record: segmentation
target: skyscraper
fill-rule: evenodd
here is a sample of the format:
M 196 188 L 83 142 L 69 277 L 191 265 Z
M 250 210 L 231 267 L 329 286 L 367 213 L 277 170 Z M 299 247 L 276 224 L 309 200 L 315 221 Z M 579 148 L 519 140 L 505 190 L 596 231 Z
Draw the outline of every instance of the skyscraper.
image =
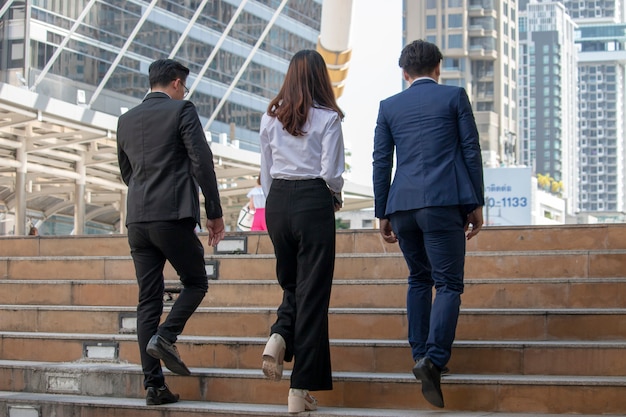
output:
M 625 135 L 626 112 L 625 81 L 626 63 L 626 0 L 596 0 L 592 1 L 572 0 L 564 0 L 564 5 L 578 26 L 575 38 L 578 55 L 578 113 L 580 128 L 578 147 L 580 157 L 578 210 L 593 215 L 603 221 L 623 221 L 626 208 L 626 169 L 625 162 L 626 152 Z
M 626 18 L 626 2 L 622 0 L 561 0 L 573 19 L 578 23 L 597 23 L 610 21 L 611 22 L 623 22 Z
M 517 158 L 517 5 L 515 0 L 425 0 L 421 1 L 405 1 L 404 6 L 404 44 L 420 38 L 438 44 L 444 56 L 440 83 L 462 86 L 467 89 L 472 104 L 480 136 L 484 162 L 488 166 L 498 166 L 516 164 Z
M 566 199 L 567 213 L 573 213 L 576 207 L 578 163 L 577 142 L 578 133 L 577 114 L 577 69 L 574 36 L 575 25 L 562 4 L 557 1 L 531 1 L 524 10 L 520 10 L 519 26 L 520 62 L 519 81 L 520 125 L 519 129 L 520 143 L 520 160 L 522 164 L 532 167 L 535 174 L 549 176 L 555 185 L 551 191 L 559 194 Z
M 592 24 L 581 26 L 577 31 L 576 41 L 579 59 L 578 68 L 579 72 L 578 83 L 580 130 L 579 142 L 580 156 L 579 210 L 607 220 L 623 220 L 623 214 L 626 210 L 626 168 L 625 164 L 626 150 L 625 138 L 626 104 L 625 90 L 626 86 L 626 23 L 616 23 L 614 24 Z

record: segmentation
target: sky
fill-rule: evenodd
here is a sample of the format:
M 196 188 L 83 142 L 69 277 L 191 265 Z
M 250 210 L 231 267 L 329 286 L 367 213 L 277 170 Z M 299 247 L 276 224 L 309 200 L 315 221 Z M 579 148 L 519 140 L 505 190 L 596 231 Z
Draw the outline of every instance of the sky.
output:
M 351 36 L 352 56 L 343 94 L 337 102 L 346 115 L 343 124 L 344 144 L 353 155 L 348 161 L 351 165 L 351 172 L 343 176 L 356 184 L 371 185 L 372 173 L 372 157 L 374 130 L 380 101 L 401 91 L 403 87 L 401 70 L 398 66 L 398 60 L 402 47 L 402 0 L 353 0 L 354 11 Z

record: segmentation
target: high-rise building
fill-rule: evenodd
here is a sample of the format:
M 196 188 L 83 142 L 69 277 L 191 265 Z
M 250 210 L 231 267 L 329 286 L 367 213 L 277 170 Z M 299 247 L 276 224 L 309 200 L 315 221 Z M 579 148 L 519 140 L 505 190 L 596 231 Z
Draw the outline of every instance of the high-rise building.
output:
M 578 191 L 579 195 L 578 210 L 594 216 L 602 221 L 623 221 L 626 210 L 626 168 L 625 164 L 626 150 L 625 138 L 626 108 L 626 79 L 626 1 L 622 0 L 563 0 L 564 5 L 578 26 L 575 38 L 578 55 L 578 112 L 580 131 L 578 142 L 580 164 L 578 177 L 579 181 Z
M 562 0 L 562 1 L 572 18 L 578 23 L 588 23 L 595 24 L 608 21 L 613 22 L 624 22 L 626 19 L 626 2 L 623 0 Z
M 608 24 L 584 25 L 577 30 L 576 39 L 578 50 L 578 83 L 580 130 L 579 142 L 580 156 L 579 210 L 607 220 L 623 220 L 623 215 L 626 210 L 626 146 L 625 142 L 626 138 L 626 24 L 622 23 Z
M 578 134 L 577 111 L 577 68 L 574 38 L 575 25 L 561 2 L 532 0 L 524 10 L 520 10 L 519 25 L 519 75 L 518 82 L 520 118 L 519 124 L 520 160 L 522 164 L 532 167 L 534 174 L 551 178 L 550 191 L 561 195 L 566 201 L 567 213 L 574 213 L 576 206 L 578 165 L 577 140 Z
M 258 130 L 261 116 L 281 85 L 291 56 L 299 49 L 316 49 L 319 33 L 323 0 L 0 0 L 0 194 L 0 233 L 9 233 L 5 216 L 14 216 L 16 234 L 23 234 L 28 218 L 45 224 L 39 231 L 57 234 L 119 231 L 124 226 L 125 186 L 120 182 L 115 152 L 116 119 L 125 110 L 138 104 L 148 91 L 147 73 L 149 64 L 159 58 L 173 57 L 192 70 L 188 79 L 189 98 L 196 106 L 215 153 L 223 203 L 228 209 L 227 223 L 231 224 L 246 199 L 245 194 L 255 183 L 254 175 L 258 170 Z
M 517 114 L 517 0 L 421 0 L 404 2 L 404 45 L 416 39 L 423 39 L 438 45 L 444 56 L 440 83 L 461 86 L 467 89 L 472 104 L 479 131 L 485 166 L 495 166 L 512 165 L 518 163 Z

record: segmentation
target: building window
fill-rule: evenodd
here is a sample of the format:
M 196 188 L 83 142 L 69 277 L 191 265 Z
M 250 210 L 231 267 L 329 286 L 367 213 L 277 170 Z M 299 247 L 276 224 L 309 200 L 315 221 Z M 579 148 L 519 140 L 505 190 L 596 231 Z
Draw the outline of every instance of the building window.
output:
M 450 14 L 448 17 L 448 27 L 451 28 L 461 28 L 463 25 L 462 15 L 460 14 Z
M 426 29 L 436 29 L 437 27 L 436 23 L 437 19 L 437 17 L 433 15 L 429 15 L 426 19 Z
M 427 0 L 427 6 L 426 4 L 427 9 L 436 9 L 437 7 L 437 0 Z
M 457 79 L 458 78 L 454 78 L 450 79 L 447 79 L 443 80 L 443 84 L 448 85 L 460 87 L 464 87 L 465 86 L 465 82 L 463 78 Z
M 461 70 L 461 60 L 457 58 L 444 58 L 443 60 L 442 67 L 444 70 L 457 71 Z
M 448 48 L 459 48 L 459 49 L 463 47 L 463 38 L 461 34 L 457 34 L 455 35 L 449 35 L 448 38 Z
M 18 68 L 24 65 L 24 44 L 23 40 L 15 40 L 10 42 L 10 59 L 9 68 Z

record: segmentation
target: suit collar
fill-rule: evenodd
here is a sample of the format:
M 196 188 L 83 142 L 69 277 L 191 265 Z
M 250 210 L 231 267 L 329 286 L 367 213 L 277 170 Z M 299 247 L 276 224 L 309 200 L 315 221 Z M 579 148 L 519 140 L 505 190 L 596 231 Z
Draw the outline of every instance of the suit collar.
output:
M 157 98 L 171 98 L 169 95 L 163 92 L 156 91 L 158 92 L 151 92 L 149 93 L 145 96 L 143 101 L 150 99 Z

